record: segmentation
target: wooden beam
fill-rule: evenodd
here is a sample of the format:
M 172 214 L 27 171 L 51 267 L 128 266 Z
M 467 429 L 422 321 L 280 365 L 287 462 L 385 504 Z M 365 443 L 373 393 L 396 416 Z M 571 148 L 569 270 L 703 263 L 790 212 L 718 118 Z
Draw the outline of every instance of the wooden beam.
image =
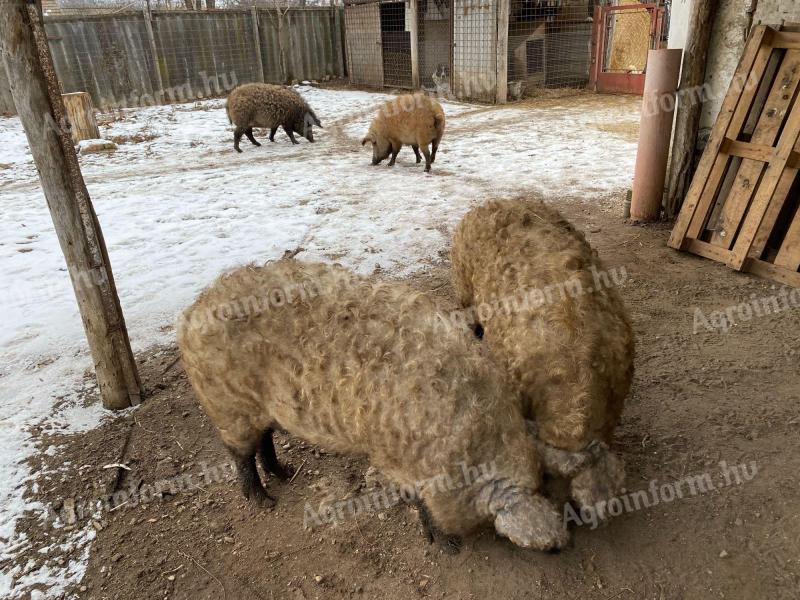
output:
M 720 149 L 720 153 L 749 159 L 766 163 L 770 161 L 774 156 L 775 152 L 775 148 L 770 145 L 737 141 L 726 137 Z
M 738 141 L 726 138 L 721 147 L 720 153 L 762 162 L 767 163 L 774 159 L 776 153 L 776 148 L 769 145 Z M 796 169 L 800 169 L 800 153 L 797 149 L 791 153 L 787 164 L 788 168 Z
M 777 33 L 775 36 L 772 44 L 774 48 L 791 49 L 800 49 L 800 39 L 797 38 L 796 31 L 787 30 L 782 27 L 783 31 Z
M 38 172 L 59 242 L 65 257 L 93 359 L 102 400 L 105 408 L 120 409 L 139 403 L 142 392 L 101 230 L 89 197 L 72 142 L 70 129 L 42 22 L 41 5 L 23 0 L 5 0 L 0 11 L 0 54 L 8 74 L 11 90 Z
M 418 0 L 408 0 L 409 14 L 409 29 L 410 35 L 411 57 L 412 89 L 420 89 L 419 53 L 418 16 Z
M 508 84 L 507 80 L 508 62 L 508 43 L 509 21 L 510 0 L 497 0 L 497 32 L 496 77 L 497 86 L 496 91 L 496 103 L 503 104 L 507 102 Z
M 744 264 L 743 271 L 765 278 L 787 284 L 796 288 L 800 288 L 800 273 L 763 261 L 750 258 Z
M 719 247 L 700 240 L 693 239 L 687 241 L 685 250 L 693 254 L 719 262 L 726 263 L 730 256 L 731 252 Z
M 148 7 L 143 10 L 146 32 L 153 60 L 155 81 L 158 88 L 153 95 L 157 102 L 164 105 L 166 102 L 164 85 L 158 51 L 154 31 L 152 24 L 152 16 Z
M 252 6 L 251 9 L 251 18 L 253 30 L 254 42 L 254 51 L 256 59 L 256 64 L 258 81 L 263 82 L 265 81 L 265 77 L 262 54 L 262 49 L 260 31 L 258 10 L 256 6 Z
M 792 222 L 791 222 L 774 262 L 776 266 L 782 267 L 796 272 L 800 266 L 800 214 L 796 213 Z
M 688 35 L 684 50 L 673 139 L 670 171 L 668 177 L 668 190 L 664 206 L 667 217 L 671 218 L 677 215 L 690 184 L 695 157 L 697 138 L 703 102 L 702 92 L 705 79 L 708 49 L 710 45 L 711 33 L 718 6 L 718 0 L 690 2 L 691 9 Z

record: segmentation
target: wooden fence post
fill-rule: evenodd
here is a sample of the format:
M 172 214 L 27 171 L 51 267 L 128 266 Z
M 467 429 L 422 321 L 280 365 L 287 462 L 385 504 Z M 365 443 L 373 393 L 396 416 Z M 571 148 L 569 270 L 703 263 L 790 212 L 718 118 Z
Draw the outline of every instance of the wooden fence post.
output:
M 251 9 L 251 15 L 253 26 L 253 33 L 255 42 L 256 62 L 258 71 L 259 81 L 264 82 L 266 81 L 263 63 L 258 12 L 257 7 L 253 6 Z
M 418 27 L 418 0 L 409 0 L 409 16 L 410 24 L 409 28 L 410 34 L 411 60 L 412 86 L 415 90 L 420 88 L 419 57 L 418 44 L 419 46 Z
M 496 78 L 497 85 L 496 94 L 496 103 L 503 104 L 507 102 L 508 85 L 507 81 L 508 59 L 508 40 L 509 20 L 510 0 L 497 0 L 497 52 L 496 63 L 497 67 Z
M 146 31 L 153 59 L 154 68 L 154 72 L 158 89 L 154 94 L 156 101 L 161 104 L 166 104 L 164 84 L 161 71 L 158 51 L 156 43 L 154 31 L 152 23 L 152 14 L 147 6 L 143 11 Z
M 70 129 L 43 26 L 40 0 L 5 0 L 0 15 L 0 53 L 8 75 L 14 100 L 29 143 L 61 247 L 66 260 L 94 363 L 102 401 L 105 408 L 120 409 L 140 402 L 142 391 L 102 234 L 84 182 L 72 143 Z
M 334 12 L 335 26 L 335 34 L 336 40 L 333 41 L 339 47 L 339 57 L 340 77 L 347 77 L 348 71 L 346 53 L 347 53 L 346 46 L 347 45 L 346 36 L 343 23 L 344 23 L 344 4 L 340 7 L 333 4 L 334 0 L 331 0 Z
M 71 133 L 73 142 L 77 144 L 79 141 L 90 139 L 98 139 L 100 135 L 95 116 L 93 104 L 90 95 L 85 92 L 77 92 L 61 95 L 65 105 L 66 114 L 71 126 Z

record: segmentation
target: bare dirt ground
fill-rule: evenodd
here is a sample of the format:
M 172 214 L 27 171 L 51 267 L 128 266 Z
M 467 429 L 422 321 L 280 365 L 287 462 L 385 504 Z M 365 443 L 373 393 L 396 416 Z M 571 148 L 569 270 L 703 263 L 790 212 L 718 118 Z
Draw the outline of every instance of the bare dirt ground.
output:
M 637 352 L 635 384 L 616 438 L 616 449 L 627 463 L 629 491 L 679 482 L 690 476 L 708 474 L 716 489 L 667 501 L 619 516 L 604 528 L 574 527 L 572 546 L 556 555 L 524 551 L 486 531 L 467 538 L 460 554 L 451 556 L 426 543 L 413 509 L 401 505 L 345 519 L 340 525 L 303 529 L 305 503 L 317 508 L 323 499 L 341 499 L 377 485 L 364 459 L 331 455 L 282 434 L 277 439 L 278 454 L 300 470 L 292 483 L 266 482 L 279 504 L 271 511 L 247 506 L 235 483 L 210 470 L 228 460 L 214 431 L 196 403 L 172 347 L 141 357 L 143 378 L 150 397 L 136 411 L 81 436 L 66 438 L 39 432 L 42 449 L 55 442 L 64 446 L 55 457 L 42 452 L 33 470 L 51 469 L 63 475 L 40 479 L 30 493 L 47 506 L 63 511 L 64 501 L 96 498 L 113 489 L 144 489 L 159 480 L 195 473 L 189 488 L 97 513 L 88 571 L 75 596 L 94 599 L 218 599 L 457 598 L 640 599 L 705 598 L 800 598 L 800 477 L 800 433 L 797 336 L 800 312 L 794 309 L 736 324 L 729 332 L 693 330 L 697 307 L 706 315 L 734 304 L 778 293 L 774 284 L 732 272 L 721 265 L 667 249 L 667 225 L 642 228 L 627 225 L 620 219 L 622 198 L 616 196 L 591 203 L 552 198 L 570 219 L 584 230 L 609 267 L 624 267 L 628 276 L 622 291 L 636 328 Z M 450 296 L 446 257 L 415 281 L 422 288 Z M 44 529 L 32 520 L 29 535 L 44 546 L 58 540 L 64 530 Z M 727 484 L 719 463 L 746 465 L 750 477 Z M 38 564 L 65 560 L 53 552 L 25 557 Z M 122 462 L 131 470 L 101 467 Z

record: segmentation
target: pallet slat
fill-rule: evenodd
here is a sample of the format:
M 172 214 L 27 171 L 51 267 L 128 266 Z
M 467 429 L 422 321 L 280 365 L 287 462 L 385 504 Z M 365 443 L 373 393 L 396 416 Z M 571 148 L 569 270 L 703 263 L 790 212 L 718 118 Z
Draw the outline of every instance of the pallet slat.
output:
M 751 143 L 772 148 L 778 137 L 784 118 L 800 82 L 800 50 L 791 50 L 786 53 L 752 135 Z M 754 195 L 758 181 L 764 171 L 765 165 L 762 161 L 745 158 L 740 165 L 734 184 L 726 199 L 719 218 L 718 225 L 711 238 L 711 243 L 728 249 L 732 247 L 736 231 Z
M 749 255 L 751 258 L 760 258 L 765 249 L 770 236 L 777 222 L 781 211 L 791 189 L 798 172 L 796 168 L 792 168 L 784 171 L 775 193 L 776 200 L 770 203 L 765 214 L 761 224 L 753 240 Z
M 792 271 L 797 271 L 800 266 L 800 213 L 795 215 L 773 264 L 777 266 L 786 268 Z
M 783 283 L 795 287 L 800 288 L 800 273 L 786 269 L 764 261 L 752 259 L 748 259 L 743 271 L 762 277 Z

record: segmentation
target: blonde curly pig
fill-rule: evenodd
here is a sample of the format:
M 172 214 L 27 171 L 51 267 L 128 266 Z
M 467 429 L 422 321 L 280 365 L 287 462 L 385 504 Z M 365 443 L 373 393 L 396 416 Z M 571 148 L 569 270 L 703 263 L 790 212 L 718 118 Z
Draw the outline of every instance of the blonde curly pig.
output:
M 283 260 L 260 266 L 245 266 L 222 276 L 182 315 L 178 325 L 178 341 L 185 369 L 200 402 L 235 459 L 244 495 L 266 506 L 274 503 L 260 481 L 255 460 L 258 451 L 264 471 L 283 478 L 291 472 L 277 461 L 272 435 L 276 427 L 335 452 L 367 455 L 373 464 L 402 487 L 417 489 L 421 516 L 431 538 L 449 539 L 486 523 L 519 546 L 545 550 L 563 547 L 568 536 L 558 511 L 538 491 L 541 467 L 534 442 L 519 408 L 519 403 L 501 371 L 484 354 L 484 348 L 467 331 L 452 324 L 436 300 L 406 285 L 362 278 L 339 266 Z M 466 481 L 464 469 L 487 465 L 474 480 Z M 432 485 L 443 477 L 455 486 Z
M 626 311 L 607 271 L 582 234 L 554 210 L 540 202 L 521 199 L 491 201 L 470 211 L 456 227 L 451 254 L 453 280 L 459 303 L 472 308 L 475 329 L 518 385 L 526 417 L 534 420 L 546 471 L 571 479 L 572 497 L 582 506 L 596 507 L 603 518 L 602 502 L 620 493 L 624 479 L 624 465 L 608 448 L 633 377 L 634 338 Z
M 389 167 L 394 166 L 398 154 L 403 145 L 411 145 L 416 157 L 417 164 L 421 161 L 420 149 L 425 158 L 426 164 L 425 171 L 429 172 L 434 161 L 445 129 L 445 115 L 439 102 L 423 93 L 402 95 L 382 105 L 362 141 L 362 146 L 371 143 L 373 151 L 372 165 L 377 165 L 390 156 Z

